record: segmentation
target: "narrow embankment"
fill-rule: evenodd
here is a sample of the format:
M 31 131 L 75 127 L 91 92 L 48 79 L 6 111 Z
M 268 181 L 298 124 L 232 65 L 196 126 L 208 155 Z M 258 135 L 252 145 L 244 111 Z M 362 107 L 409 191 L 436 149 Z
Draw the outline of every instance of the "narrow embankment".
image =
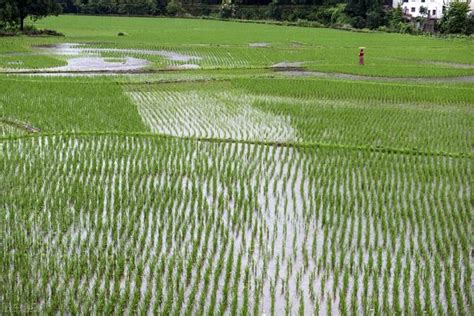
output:
M 297 142 L 287 141 L 283 142 L 275 141 L 243 140 L 206 137 L 178 136 L 155 133 L 134 132 L 130 133 L 124 132 L 113 132 L 103 131 L 91 132 L 72 132 L 38 133 L 32 133 L 20 135 L 14 135 L 0 136 L 0 142 L 13 141 L 35 137 L 74 137 L 78 138 L 89 137 L 136 137 L 172 139 L 187 141 L 192 141 L 227 144 L 228 143 L 257 145 L 278 147 L 305 148 L 318 148 L 316 147 L 327 148 L 342 149 L 360 151 L 366 151 L 390 154 L 415 155 L 418 156 L 440 156 L 454 158 L 465 158 L 474 156 L 469 152 L 455 152 L 433 151 L 422 150 L 406 148 L 401 148 L 377 146 L 340 144 L 319 142 Z
M 290 67 L 286 68 L 279 67 L 272 69 L 277 73 L 285 76 L 294 77 L 313 77 L 333 79 L 338 79 L 358 81 L 372 81 L 401 82 L 399 81 L 420 82 L 474 82 L 474 76 L 463 76 L 441 77 L 392 77 L 372 76 L 358 75 L 342 73 L 328 73 L 324 72 L 310 71 L 302 69 L 298 69 L 294 67 Z
M 35 127 L 23 122 L 17 121 L 11 119 L 5 118 L 0 118 L 0 124 L 4 124 L 12 127 L 19 130 L 30 133 L 37 133 L 41 132 L 41 129 Z

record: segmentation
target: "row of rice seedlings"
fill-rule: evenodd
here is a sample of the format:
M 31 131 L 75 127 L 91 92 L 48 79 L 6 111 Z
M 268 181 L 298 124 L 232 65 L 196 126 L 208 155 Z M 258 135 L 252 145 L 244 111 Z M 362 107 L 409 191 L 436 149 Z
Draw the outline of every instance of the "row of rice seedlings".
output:
M 56 311 L 108 313 L 215 314 L 228 313 L 232 314 L 389 313 L 467 313 L 472 305 L 470 253 L 472 228 L 469 182 L 470 159 L 376 153 L 339 149 L 278 147 L 244 144 L 223 144 L 171 139 L 122 137 L 86 137 L 82 138 L 51 136 L 3 142 L 1 173 L 8 185 L 4 191 L 4 215 L 0 221 L 5 259 L 1 265 L 4 278 L 0 291 L 7 310 L 50 312 Z
M 472 121 L 472 113 L 467 113 L 471 110 L 465 110 L 452 106 L 422 105 L 373 102 L 347 101 L 324 100 L 308 102 L 301 102 L 302 99 L 296 98 L 279 101 L 275 97 L 270 98 L 259 101 L 253 105 L 258 109 L 279 116 L 291 118 L 291 122 L 298 131 L 301 138 L 306 141 L 341 144 L 364 145 L 375 147 L 391 147 L 415 149 L 434 151 L 458 151 L 467 152 L 470 147 L 470 133 L 466 133 Z
M 296 137 L 295 132 L 287 118 L 273 115 L 267 112 L 259 111 L 251 106 L 255 100 L 250 96 L 239 95 L 223 92 L 208 92 L 188 91 L 184 92 L 168 91 L 156 91 L 152 92 L 132 92 L 128 94 L 137 105 L 144 122 L 155 132 L 178 136 L 185 136 L 230 139 L 252 140 L 293 141 Z
M 357 100 L 371 104 L 375 102 L 401 104 L 406 104 L 431 105 L 438 108 L 440 105 L 461 107 L 465 109 L 471 106 L 474 102 L 474 98 L 471 87 L 451 86 L 418 85 L 413 89 L 414 85 L 410 84 L 381 82 L 372 82 L 314 79 L 310 80 L 306 79 L 266 78 L 243 78 L 232 81 L 232 86 L 236 88 L 243 89 L 256 94 L 266 94 L 270 91 L 272 95 L 322 99 L 328 98 L 336 100 Z
M 469 128 L 472 114 L 465 106 L 453 103 L 449 106 L 430 103 L 425 104 L 382 102 L 355 100 L 348 101 L 338 100 L 337 91 L 333 91 L 321 101 L 307 96 L 275 96 L 275 86 L 267 87 L 264 80 L 248 80 L 256 85 L 252 90 L 267 89 L 264 94 L 242 93 L 238 90 L 230 91 L 221 91 L 231 89 L 228 85 L 220 83 L 198 88 L 192 84 L 149 86 L 132 86 L 127 88 L 128 94 L 137 106 L 144 122 L 155 132 L 179 136 L 204 137 L 226 139 L 274 141 L 296 141 L 325 143 L 341 145 L 369 146 L 376 148 L 390 147 L 430 151 L 457 152 L 467 152 L 470 147 L 470 133 L 465 133 Z M 313 84 L 316 90 L 327 83 Z M 285 84 L 291 83 L 286 79 Z
M 47 78 L 35 79 L 23 77 L 2 77 L 0 81 L 0 102 L 2 106 L 2 111 L 0 115 L 0 120 L 7 120 L 15 123 L 28 132 L 50 132 L 111 131 L 144 132 L 148 129 L 143 123 L 135 105 L 128 98 L 123 95 L 121 87 L 109 79 L 101 77 L 89 78 L 71 78 L 66 81 L 55 78 Z M 83 93 L 87 84 L 87 93 Z M 59 96 L 56 91 L 62 91 Z
M 20 135 L 25 134 L 28 132 L 27 131 L 14 125 L 0 121 L 0 136 L 3 137 L 11 135 Z
M 111 47 L 110 44 L 105 44 L 96 43 L 80 47 L 81 51 L 86 54 L 95 54 L 99 53 L 104 54 L 114 53 L 125 57 L 132 55 L 138 58 L 149 59 L 157 55 L 164 57 L 163 61 L 163 65 L 176 67 L 186 63 L 196 64 L 204 68 L 244 68 L 267 67 L 279 62 L 286 60 L 297 61 L 306 61 L 314 58 L 314 54 L 309 50 L 305 50 L 297 49 L 293 50 L 272 48 L 270 49 L 263 49 L 253 48 L 246 44 L 242 46 L 228 45 L 190 45 L 168 46 L 149 44 L 137 46 L 132 49 L 129 44 L 124 47 L 118 43 Z M 174 53 L 177 58 L 173 58 Z M 183 56 L 182 60 L 179 56 Z

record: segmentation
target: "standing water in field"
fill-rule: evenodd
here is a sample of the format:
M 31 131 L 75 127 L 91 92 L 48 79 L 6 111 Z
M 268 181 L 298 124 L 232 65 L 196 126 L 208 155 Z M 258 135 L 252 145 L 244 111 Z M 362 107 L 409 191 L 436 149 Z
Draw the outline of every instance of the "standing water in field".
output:
M 439 314 L 464 314 L 468 312 L 471 274 L 463 263 L 469 261 L 469 180 L 470 160 L 368 152 L 332 148 L 272 146 L 240 143 L 223 143 L 155 137 L 78 137 L 54 136 L 22 139 L 5 143 L 0 155 L 17 162 L 2 172 L 9 184 L 5 193 L 5 220 L 0 223 L 5 241 L 20 240 L 28 253 L 27 268 L 34 267 L 34 274 L 16 274 L 24 261 L 14 261 L 5 267 L 9 295 L 32 293 L 23 300 L 41 312 L 57 305 L 59 309 L 68 310 L 70 302 L 57 299 L 56 292 L 77 300 L 78 311 L 105 310 L 107 302 L 122 302 L 111 306 L 118 314 L 138 310 L 145 314 L 242 314 L 290 315 L 301 314 L 369 314 L 369 310 L 408 310 L 429 308 Z M 19 201 L 32 208 L 17 212 Z M 419 170 L 427 170 L 423 177 L 417 177 Z M 442 227 L 433 235 L 435 225 Z M 456 223 L 458 230 L 449 229 Z M 49 181 L 34 181 L 40 177 Z M 467 220 L 462 224 L 458 216 Z
M 148 66 L 151 62 L 141 59 L 129 57 L 109 60 L 110 59 L 99 57 L 79 57 L 77 58 L 72 58 L 67 60 L 68 64 L 65 66 L 51 68 L 48 70 L 55 71 L 82 71 L 84 72 L 95 71 L 120 72 L 129 71 L 140 69 Z
M 160 56 L 165 58 L 170 61 L 183 62 L 198 61 L 202 59 L 201 57 L 182 54 L 170 51 L 162 50 L 133 49 L 109 48 L 101 48 L 89 47 L 85 44 L 73 43 L 63 43 L 58 45 L 48 46 L 44 46 L 39 48 L 51 54 L 68 56 L 75 55 L 97 55 L 99 56 L 103 53 L 112 53 L 142 55 Z
M 168 135 L 179 136 L 241 140 L 266 141 L 296 141 L 297 134 L 288 117 L 275 115 L 258 109 L 252 106 L 256 102 L 266 100 L 252 95 L 242 95 L 225 92 L 212 92 L 190 91 L 182 92 L 157 90 L 150 91 L 133 91 L 128 93 L 132 101 L 138 106 L 138 110 L 144 121 L 154 132 L 163 133 Z
M 199 65 L 189 62 L 197 62 L 201 60 L 201 57 L 182 54 L 170 51 L 162 50 L 129 49 L 111 48 L 101 48 L 89 47 L 85 44 L 73 43 L 61 43 L 61 44 L 42 46 L 36 46 L 37 51 L 31 54 L 47 55 L 54 55 L 66 57 L 67 61 L 67 66 L 38 69 L 11 69 L 10 72 L 33 72 L 38 73 L 49 72 L 53 73 L 70 72 L 78 72 L 117 73 L 130 72 L 142 69 L 152 64 L 151 62 L 145 59 L 129 56 L 161 56 L 171 63 L 170 69 L 200 69 Z M 102 57 L 102 54 L 118 54 L 120 58 L 112 58 Z M 30 54 L 32 53 L 20 53 L 23 54 Z

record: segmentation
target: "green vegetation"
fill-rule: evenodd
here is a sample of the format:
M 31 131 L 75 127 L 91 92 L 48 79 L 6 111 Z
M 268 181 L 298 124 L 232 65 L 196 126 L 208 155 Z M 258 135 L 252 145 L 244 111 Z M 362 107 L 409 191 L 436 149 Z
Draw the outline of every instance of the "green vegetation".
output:
M 4 251 L 1 288 L 7 312 L 20 305 L 20 311 L 135 312 L 160 312 L 187 310 L 192 313 L 209 313 L 228 308 L 242 314 L 255 309 L 270 313 L 269 283 L 276 288 L 276 314 L 286 310 L 312 310 L 315 302 L 336 312 L 352 308 L 362 313 L 375 308 L 389 312 L 402 309 L 409 313 L 419 309 L 445 313 L 449 311 L 462 314 L 469 310 L 471 272 L 469 263 L 472 229 L 469 189 L 470 160 L 393 154 L 377 154 L 361 151 L 310 148 L 302 150 L 297 148 L 200 142 L 154 137 L 67 137 L 53 136 L 3 142 L 4 214 L 0 222 Z M 440 282 L 441 286 L 432 290 L 427 301 L 420 292 L 410 295 L 408 288 L 423 288 L 426 296 L 426 283 Z M 239 283 L 251 293 L 261 293 L 260 297 L 252 295 L 247 306 L 240 300 Z M 352 282 L 362 282 L 357 292 L 334 280 L 339 276 Z M 369 298 L 351 307 L 349 297 L 360 296 Z M 191 292 L 196 303 L 174 299 Z M 315 282 L 307 283 L 311 274 Z M 316 293 L 311 300 L 310 290 Z
M 88 79 L 73 78 L 66 80 L 60 80 L 56 78 L 36 80 L 28 80 L 17 78 L 0 78 L 0 106 L 2 117 L 6 119 L 18 120 L 40 129 L 45 132 L 77 131 L 123 131 L 138 132 L 147 130 L 143 124 L 136 110 L 136 106 L 123 97 L 120 86 L 106 79 Z
M 243 79 L 233 81 L 233 85 L 237 88 L 242 88 L 255 93 L 264 94 L 270 92 L 277 95 L 308 98 L 329 99 L 343 99 L 366 101 L 374 101 L 378 103 L 391 102 L 400 104 L 407 103 L 429 104 L 429 103 L 442 105 L 457 104 L 464 104 L 469 108 L 474 102 L 474 97 L 472 93 L 472 84 L 466 87 L 434 85 L 430 84 L 420 85 L 405 83 L 367 82 L 340 80 L 327 80 L 315 79 L 311 80 L 295 79 L 290 80 L 281 78 L 273 79 L 263 78 L 243 80 Z
M 474 33 L 474 13 L 469 14 L 470 11 L 469 2 L 465 2 L 453 1 L 449 5 L 439 24 L 439 27 L 442 33 L 457 33 L 469 35 Z
M 24 57 L 37 74 L 0 74 L 0 249 L 0 300 L 4 314 L 72 314 L 251 315 L 404 314 L 469 315 L 473 305 L 471 252 L 473 247 L 472 178 L 472 145 L 474 122 L 473 68 L 455 68 L 453 64 L 473 65 L 471 40 L 446 40 L 388 34 L 364 34 L 339 31 L 211 21 L 63 16 L 41 20 L 42 25 L 65 33 L 65 38 L 6 38 L 0 44 L 0 54 L 11 62 Z M 125 63 L 130 56 L 153 62 L 135 73 L 65 71 L 46 75 L 41 68 L 82 57 L 81 62 Z M 301 66 L 320 71 L 345 72 L 371 75 L 370 81 L 351 76 L 329 79 L 300 76 L 299 65 L 277 72 L 267 67 L 286 61 L 307 61 Z M 352 55 L 361 45 L 367 46 L 367 67 L 352 67 Z M 432 71 L 418 72 L 420 61 L 438 61 Z M 201 69 L 170 70 L 166 67 L 198 63 Z M 63 45 L 56 49 L 51 44 L 86 42 L 86 46 Z M 268 47 L 249 47 L 251 43 L 271 43 Z M 433 77 L 402 80 L 392 77 Z M 444 76 L 467 76 L 445 81 Z M 183 61 L 190 56 L 202 58 Z
M 0 4 L 0 29 L 5 28 L 11 28 L 17 26 L 23 31 L 25 19 L 29 16 L 34 19 L 38 19 L 49 15 L 61 13 L 62 6 L 55 0 L 3 0 Z
M 46 67 L 53 67 L 62 66 L 66 64 L 66 62 L 57 58 L 46 56 L 12 55 L 11 56 L 3 55 L 0 60 L 0 68 L 13 69 L 42 69 Z
M 117 15 L 172 16 L 198 16 L 204 18 L 214 18 L 248 20 L 264 22 L 292 24 L 303 26 L 319 27 L 352 28 L 378 30 L 403 33 L 422 33 L 428 12 L 425 7 L 424 17 L 420 17 L 410 22 L 410 15 L 404 16 L 401 6 L 393 9 L 390 4 L 383 1 L 373 0 L 301 0 L 297 1 L 289 0 L 250 0 L 242 1 L 236 0 L 191 2 L 182 0 L 84 0 L 79 1 L 67 0 L 55 0 L 62 5 L 64 13 L 83 14 Z M 462 33 L 468 35 L 473 33 L 474 14 L 469 14 L 469 1 L 462 5 L 451 5 L 457 1 L 451 1 L 448 15 L 456 16 L 454 24 L 458 27 L 441 27 L 440 32 L 445 33 Z
M 472 40 L 448 40 L 433 38 L 409 36 L 397 34 L 344 32 L 330 29 L 316 29 L 293 27 L 280 27 L 271 25 L 241 24 L 226 22 L 202 20 L 102 17 L 58 16 L 41 20 L 35 24 L 41 28 L 55 29 L 65 34 L 65 38 L 45 39 L 43 44 L 51 44 L 55 42 L 88 43 L 86 47 L 105 49 L 100 53 L 105 57 L 119 57 L 126 54 L 104 50 L 114 48 L 144 50 L 165 50 L 202 58 L 190 62 L 206 69 L 239 68 L 256 68 L 269 67 L 280 62 L 304 62 L 302 66 L 308 69 L 325 72 L 338 72 L 376 76 L 405 77 L 436 77 L 474 75 L 472 53 Z M 126 55 L 153 61 L 155 67 L 160 69 L 185 63 L 171 60 L 144 52 L 134 52 Z M 16 51 L 15 47 L 24 50 L 42 43 L 36 38 L 31 40 L 31 46 L 28 46 L 28 39 L 16 39 L 4 39 L 11 52 Z M 357 53 L 360 46 L 366 47 L 366 67 L 358 66 Z M 268 43 L 269 47 L 258 48 L 250 47 L 252 43 Z M 116 36 L 120 32 L 127 32 L 127 36 Z

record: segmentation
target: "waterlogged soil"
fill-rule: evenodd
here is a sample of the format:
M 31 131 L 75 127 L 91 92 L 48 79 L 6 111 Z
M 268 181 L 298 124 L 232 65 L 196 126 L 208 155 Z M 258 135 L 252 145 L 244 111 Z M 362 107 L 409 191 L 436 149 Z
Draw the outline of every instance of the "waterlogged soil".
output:
M 63 75 L 67 76 L 117 74 L 144 72 L 143 69 L 151 64 L 148 60 L 130 57 L 126 54 L 140 55 L 161 56 L 169 61 L 183 63 L 169 66 L 166 70 L 192 70 L 201 68 L 195 62 L 203 59 L 198 56 L 187 55 L 165 50 L 126 49 L 118 48 L 99 48 L 89 47 L 85 44 L 77 43 L 60 43 L 62 44 L 35 46 L 36 51 L 27 53 L 19 52 L 10 52 L 9 55 L 47 55 L 68 56 L 66 66 L 37 69 L 3 69 L 8 73 L 22 73 L 36 75 Z M 429 81 L 458 82 L 474 82 L 474 76 L 440 77 L 381 77 L 340 73 L 329 73 L 305 70 L 303 66 L 305 62 L 290 62 L 285 61 L 271 65 L 270 69 L 280 74 L 293 77 L 315 77 L 361 81 L 371 80 L 386 81 L 400 81 L 423 82 Z M 447 62 L 427 61 L 426 64 L 434 64 L 453 68 L 466 69 L 474 69 L 474 65 Z M 116 53 L 123 54 L 124 58 L 119 61 L 101 57 L 101 53 Z M 263 42 L 248 43 L 250 48 L 266 48 L 271 47 L 271 43 Z
M 200 66 L 196 64 L 181 64 L 183 65 L 171 66 L 167 68 L 173 70 L 185 70 L 200 69 Z
M 21 55 L 48 55 L 67 56 L 67 66 L 38 69 L 5 69 L 9 72 L 16 73 L 26 73 L 38 75 L 44 74 L 51 75 L 81 75 L 81 73 L 87 73 L 87 75 L 116 74 L 131 73 L 139 71 L 151 64 L 148 60 L 126 56 L 128 54 L 140 55 L 159 56 L 163 57 L 170 61 L 187 63 L 182 65 L 171 66 L 167 69 L 183 70 L 194 69 L 199 69 L 200 65 L 189 63 L 193 61 L 198 61 L 202 59 L 201 57 L 182 54 L 170 51 L 160 50 L 127 49 L 109 48 L 89 48 L 85 44 L 71 43 L 60 43 L 62 44 L 37 46 L 35 52 L 27 53 L 10 53 Z M 109 58 L 101 57 L 101 53 L 119 53 L 124 55 L 125 57 L 116 61 Z
M 249 43 L 249 47 L 252 48 L 266 48 L 271 47 L 271 43 L 265 42 L 258 42 L 254 43 Z
M 309 71 L 301 69 L 296 69 L 289 67 L 285 68 L 282 67 L 273 69 L 278 73 L 286 76 L 297 77 L 315 77 L 335 79 L 341 79 L 359 81 L 369 81 L 373 80 L 382 81 L 390 81 L 397 82 L 401 81 L 420 82 L 432 81 L 439 82 L 437 81 L 448 82 L 474 82 L 474 76 L 467 76 L 445 77 L 386 77 L 358 75 L 349 74 L 341 73 L 327 73 L 323 72 Z
M 195 60 L 201 60 L 202 58 L 197 56 L 187 55 L 165 50 L 155 50 L 133 49 L 107 48 L 94 48 L 88 47 L 84 44 L 74 43 L 63 43 L 58 45 L 46 46 L 41 46 L 37 47 L 39 50 L 43 50 L 47 53 L 57 55 L 69 56 L 73 55 L 99 55 L 102 53 L 110 53 L 133 54 L 156 56 L 160 56 L 165 58 L 171 61 L 184 62 L 189 62 Z
M 449 62 L 442 62 L 434 61 L 430 61 L 425 63 L 428 64 L 443 66 L 451 68 L 462 69 L 474 69 L 474 65 L 472 64 L 465 64 Z
M 67 60 L 68 64 L 65 66 L 50 68 L 47 70 L 63 72 L 72 71 L 109 71 L 107 72 L 118 71 L 122 72 L 125 71 L 130 71 L 140 69 L 146 67 L 151 63 L 149 61 L 142 59 L 127 57 L 120 61 L 109 61 L 104 58 L 100 57 L 79 57 L 77 58 L 72 58 Z
M 274 64 L 271 66 L 272 70 L 277 71 L 304 71 L 304 69 L 302 68 L 304 64 L 304 62 L 288 62 L 284 61 L 276 64 Z

